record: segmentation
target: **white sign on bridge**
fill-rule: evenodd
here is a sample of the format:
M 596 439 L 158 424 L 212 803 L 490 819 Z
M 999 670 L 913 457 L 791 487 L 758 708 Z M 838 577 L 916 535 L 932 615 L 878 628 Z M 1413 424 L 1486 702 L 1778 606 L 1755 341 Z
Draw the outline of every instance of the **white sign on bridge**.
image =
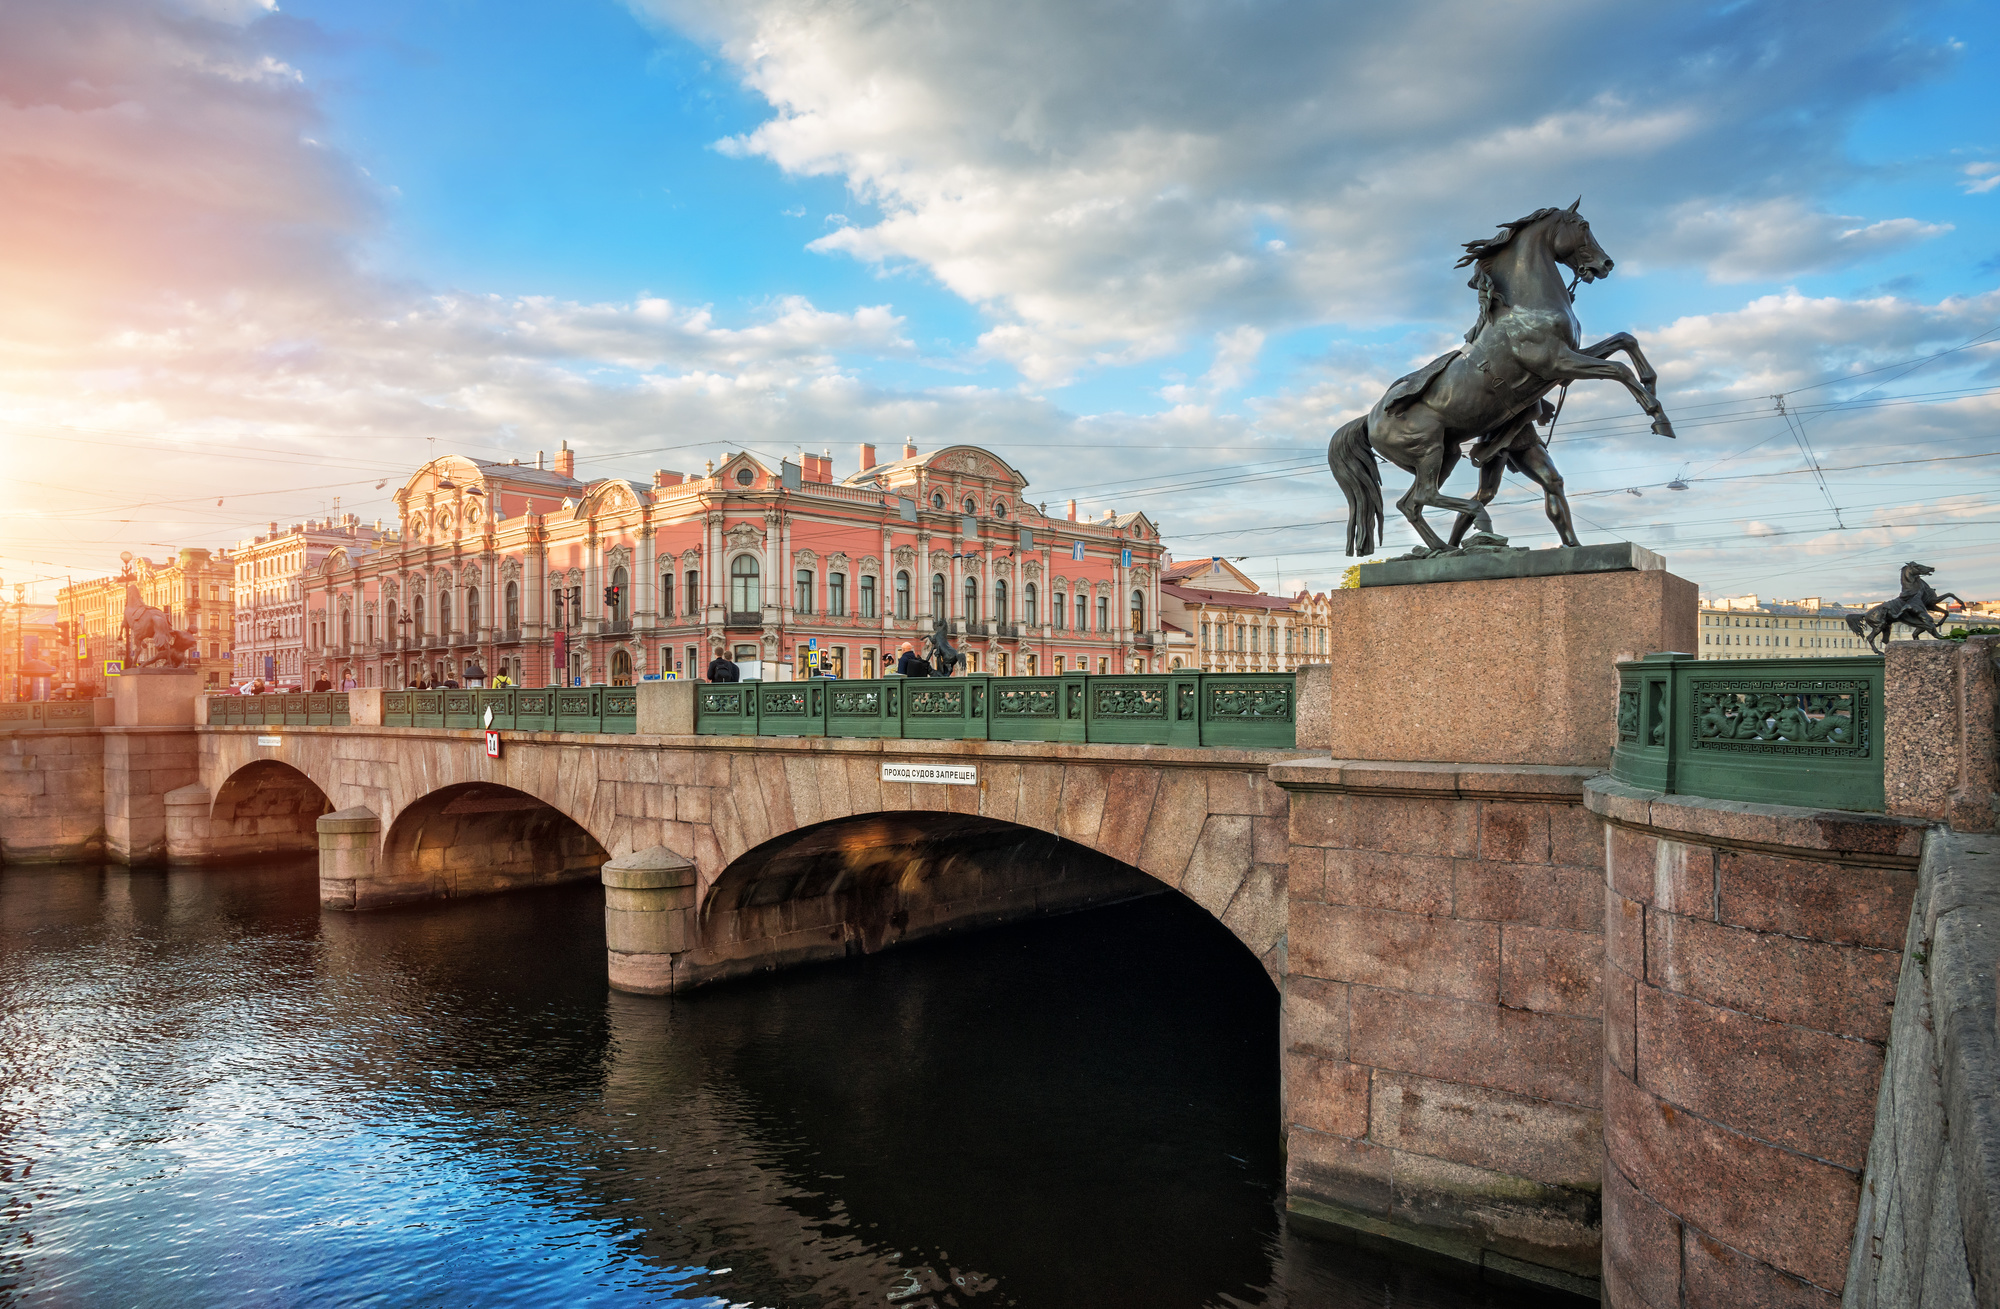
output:
M 978 785 L 978 769 L 976 765 L 937 765 L 890 763 L 886 762 L 881 765 L 881 780 L 885 782 L 899 782 L 929 784 Z

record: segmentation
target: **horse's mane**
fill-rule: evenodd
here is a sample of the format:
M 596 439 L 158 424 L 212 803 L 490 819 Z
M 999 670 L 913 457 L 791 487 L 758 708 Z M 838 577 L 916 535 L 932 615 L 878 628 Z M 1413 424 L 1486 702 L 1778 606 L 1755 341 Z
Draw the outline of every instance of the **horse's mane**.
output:
M 1546 217 L 1563 211 L 1558 207 L 1544 207 L 1514 221 L 1500 225 L 1500 234 L 1496 237 L 1464 243 L 1465 253 L 1453 267 L 1458 268 L 1473 264 L 1477 266 L 1467 285 L 1478 293 L 1480 308 L 1478 318 L 1463 338 L 1469 343 L 1474 341 L 1499 308 L 1496 289 L 1486 264 L 1503 251 L 1521 230 Z
M 1466 254 L 1460 257 L 1454 267 L 1464 267 L 1470 264 L 1489 260 L 1504 250 L 1520 230 L 1544 218 L 1563 211 L 1557 207 L 1544 207 L 1514 221 L 1500 225 L 1501 234 L 1495 237 L 1464 243 Z

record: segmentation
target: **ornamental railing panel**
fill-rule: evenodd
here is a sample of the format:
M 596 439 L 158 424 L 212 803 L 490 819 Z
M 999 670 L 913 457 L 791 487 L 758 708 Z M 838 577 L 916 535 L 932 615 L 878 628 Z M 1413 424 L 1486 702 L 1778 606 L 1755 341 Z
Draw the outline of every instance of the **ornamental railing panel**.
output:
M 979 674 L 949 678 L 817 679 L 784 683 L 696 684 L 696 732 L 707 735 L 814 736 L 954 740 L 985 739 L 1014 741 L 1294 748 L 1296 739 L 1294 678 L 1289 674 L 1235 675 L 1179 671 L 1164 674 L 1092 675 L 1077 673 L 1046 677 L 1007 677 Z
M 1879 812 L 1885 808 L 1881 731 L 1884 663 L 1878 655 L 1707 662 L 1689 654 L 1663 653 L 1620 664 L 1612 772 L 1615 778 L 1647 789 L 1717 799 Z

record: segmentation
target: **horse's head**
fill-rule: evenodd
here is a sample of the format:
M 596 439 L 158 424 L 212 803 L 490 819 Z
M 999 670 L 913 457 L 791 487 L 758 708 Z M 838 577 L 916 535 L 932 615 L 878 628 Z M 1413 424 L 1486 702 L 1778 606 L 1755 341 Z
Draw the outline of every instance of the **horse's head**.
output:
M 1931 567 L 1913 561 L 1905 564 L 1902 570 L 1902 576 L 1906 582 L 1918 578 L 1934 574 L 1935 570 Z
M 1590 283 L 1608 276 L 1614 267 L 1614 262 L 1596 241 L 1587 220 L 1579 213 L 1580 195 L 1575 203 L 1555 216 L 1552 251 L 1557 260 L 1571 268 L 1583 282 Z

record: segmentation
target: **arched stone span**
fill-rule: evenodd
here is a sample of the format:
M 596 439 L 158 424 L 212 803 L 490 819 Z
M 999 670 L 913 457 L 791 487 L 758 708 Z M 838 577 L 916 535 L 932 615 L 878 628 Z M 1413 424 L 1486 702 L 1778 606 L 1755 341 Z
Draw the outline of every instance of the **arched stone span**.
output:
M 726 868 L 766 842 L 839 819 L 865 815 L 928 813 L 980 818 L 1049 833 L 1135 868 L 1201 904 L 1233 931 L 1276 977 L 1283 969 L 1289 848 L 1286 796 L 1264 774 L 1270 764 L 1298 757 L 1295 751 L 998 742 L 508 734 L 500 759 L 486 758 L 478 732 L 424 729 L 200 727 L 202 784 L 218 789 L 230 775 L 258 759 L 276 759 L 313 779 L 341 815 L 342 877 L 357 892 L 350 901 L 331 894 L 327 902 L 359 907 L 434 895 L 420 878 L 365 887 L 385 875 L 384 842 L 406 809 L 447 788 L 480 783 L 517 791 L 565 814 L 613 857 L 662 845 L 694 862 L 698 903 L 704 903 Z M 941 785 L 883 780 L 888 762 L 973 765 L 975 785 Z M 470 875 L 454 883 L 454 895 L 481 889 Z M 484 889 L 521 885 L 507 877 Z
M 609 854 L 582 826 L 556 807 L 514 788 L 473 781 L 444 787 L 403 808 L 383 839 L 375 887 L 359 889 L 375 902 L 449 898 L 587 878 L 595 874 Z
M 1108 856 L 1048 832 L 980 816 L 917 811 L 859 815 L 836 819 L 769 840 L 732 862 L 710 886 L 687 934 L 688 951 L 673 962 L 667 989 L 679 989 L 752 971 L 877 951 L 905 940 L 1111 903 L 1167 891 L 1157 880 Z
M 334 808 L 327 794 L 315 780 L 288 763 L 274 759 L 257 759 L 226 775 L 210 800 L 209 788 L 199 783 L 170 792 L 166 798 L 169 863 L 224 862 L 315 852 L 318 848 L 317 819 Z

